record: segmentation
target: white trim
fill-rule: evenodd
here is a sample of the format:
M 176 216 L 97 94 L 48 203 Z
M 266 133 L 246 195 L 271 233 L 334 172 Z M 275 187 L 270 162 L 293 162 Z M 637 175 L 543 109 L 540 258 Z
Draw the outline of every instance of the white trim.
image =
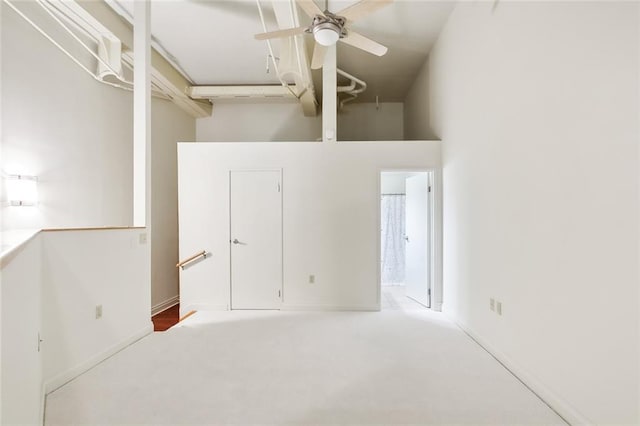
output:
M 105 360 L 146 336 L 153 333 L 153 324 L 149 321 L 149 325 L 129 337 L 121 342 L 112 346 L 104 351 L 93 356 L 84 362 L 61 373 L 44 383 L 44 393 L 49 394 L 92 368 L 98 364 Z
M 46 392 L 45 383 L 41 382 L 41 386 L 40 405 L 40 411 L 39 415 L 40 423 L 43 426 L 45 425 L 45 421 L 46 401 Z
M 432 310 L 441 312 L 443 304 L 443 209 L 443 199 L 442 168 L 439 167 L 432 170 L 432 204 L 433 221 L 432 248 L 432 278 L 433 280 L 431 300 Z
M 571 425 L 577 425 L 588 426 L 596 424 L 586 418 L 567 402 L 556 394 L 545 385 L 517 364 L 503 353 L 499 351 L 494 347 L 485 339 L 469 327 L 459 321 L 449 313 L 444 312 L 446 316 L 464 332 L 480 346 L 490 354 L 503 366 L 566 422 Z
M 153 316 L 166 310 L 178 304 L 179 304 L 179 295 L 177 295 L 173 297 L 153 306 L 151 309 L 151 316 Z
M 324 305 L 283 305 L 281 306 L 281 310 L 286 311 L 380 311 L 380 307 L 378 305 L 350 306 Z

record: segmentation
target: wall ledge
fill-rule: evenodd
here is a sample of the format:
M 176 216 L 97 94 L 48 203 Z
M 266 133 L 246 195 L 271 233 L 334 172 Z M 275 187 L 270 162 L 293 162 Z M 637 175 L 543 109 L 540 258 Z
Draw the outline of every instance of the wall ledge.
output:
M 42 232 L 58 232 L 79 231 L 93 231 L 116 230 L 127 230 L 142 229 L 146 229 L 146 227 L 140 226 L 105 226 L 103 227 L 89 227 L 67 228 L 48 228 L 42 229 Z
M 11 262 L 24 248 L 31 241 L 40 233 L 40 229 L 27 229 L 23 230 L 14 230 L 4 231 L 0 233 L 0 241 L 2 245 L 0 252 L 0 269 L 3 268 Z

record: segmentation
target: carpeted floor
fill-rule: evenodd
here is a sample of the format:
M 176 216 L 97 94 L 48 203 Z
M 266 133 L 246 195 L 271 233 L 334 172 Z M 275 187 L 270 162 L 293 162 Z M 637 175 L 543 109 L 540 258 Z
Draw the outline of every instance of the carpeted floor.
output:
M 538 425 L 565 424 L 560 418 L 478 345 L 441 315 L 424 309 L 375 312 L 295 312 L 259 311 L 199 312 L 166 332 L 152 334 L 109 359 L 47 397 L 45 424 L 68 424 L 437 424 Z

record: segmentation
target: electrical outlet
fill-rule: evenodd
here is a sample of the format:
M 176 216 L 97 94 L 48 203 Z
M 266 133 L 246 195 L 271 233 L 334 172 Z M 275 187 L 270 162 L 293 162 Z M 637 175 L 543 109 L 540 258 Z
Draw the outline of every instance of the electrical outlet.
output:
M 315 275 L 309 275 L 309 282 L 310 284 L 314 284 L 315 282 Z
M 96 319 L 100 319 L 102 316 L 102 305 L 96 305 L 95 312 L 95 317 Z
M 143 234 L 139 234 L 139 244 L 146 244 L 147 242 L 147 234 L 145 233 L 141 233 Z
M 494 298 L 490 298 L 490 309 L 491 311 L 495 311 L 495 300 Z
M 498 315 L 502 315 L 502 304 L 501 302 L 497 302 L 496 307 L 496 311 Z

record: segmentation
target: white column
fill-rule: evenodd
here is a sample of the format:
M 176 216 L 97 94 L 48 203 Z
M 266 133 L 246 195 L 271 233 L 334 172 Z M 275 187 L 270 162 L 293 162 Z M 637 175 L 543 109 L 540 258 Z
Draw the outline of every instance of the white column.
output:
M 133 126 L 134 130 L 133 147 L 133 226 L 145 226 L 149 224 L 150 212 L 150 162 L 151 158 L 150 143 L 150 109 L 151 105 L 150 58 L 150 2 L 146 0 L 134 1 L 134 121 Z
M 323 91 L 322 110 L 323 132 L 323 142 L 335 142 L 337 138 L 337 82 L 336 59 L 336 46 L 334 45 L 327 48 L 323 68 Z

